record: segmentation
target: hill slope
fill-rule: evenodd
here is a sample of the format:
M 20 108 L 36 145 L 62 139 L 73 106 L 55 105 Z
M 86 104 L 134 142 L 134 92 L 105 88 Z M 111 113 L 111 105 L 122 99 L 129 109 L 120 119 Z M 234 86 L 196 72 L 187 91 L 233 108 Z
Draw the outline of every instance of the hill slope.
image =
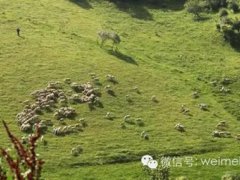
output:
M 165 154 L 173 154 L 181 156 L 192 156 L 196 158 L 234 158 L 238 156 L 239 143 L 233 138 L 214 138 L 210 135 L 219 121 L 226 120 L 229 125 L 228 130 L 234 135 L 239 133 L 239 91 L 239 53 L 226 44 L 216 31 L 214 25 L 218 15 L 209 15 L 210 19 L 198 22 L 193 21 L 191 15 L 187 14 L 178 4 L 177 9 L 173 8 L 174 3 L 166 9 L 147 7 L 140 5 L 129 7 L 129 11 L 125 11 L 121 8 L 111 3 L 103 2 L 99 3 L 95 2 L 80 4 L 65 0 L 51 0 L 32 1 L 20 0 L 16 2 L 11 0 L 7 1 L 0 0 L 1 41 L 0 46 L 0 120 L 7 120 L 14 132 L 20 135 L 19 128 L 15 120 L 15 115 L 23 109 L 23 102 L 30 97 L 30 93 L 37 89 L 45 88 L 47 83 L 53 81 L 61 81 L 65 78 L 70 78 L 74 82 L 86 83 L 91 80 L 89 73 L 95 73 L 99 78 L 102 86 L 95 85 L 102 91 L 101 101 L 105 107 L 90 111 L 86 104 L 72 105 L 78 113 L 77 119 L 85 118 L 89 126 L 82 132 L 61 137 L 53 136 L 51 127 L 44 138 L 49 142 L 47 147 L 39 145 L 39 152 L 42 158 L 46 160 L 43 176 L 47 179 L 142 179 L 147 178 L 141 169 L 139 160 L 143 154 L 151 154 L 157 156 Z M 237 169 L 229 166 L 209 167 L 199 164 L 191 168 L 186 166 L 170 168 L 173 177 L 185 175 L 192 179 L 219 179 L 225 171 Z M 113 53 L 109 44 L 101 49 L 97 43 L 97 32 L 102 29 L 116 31 L 122 38 L 118 53 Z M 145 124 L 142 128 L 136 125 L 126 124 L 126 129 L 121 128 L 123 117 L 128 114 L 135 118 L 142 118 Z M 225 95 L 219 92 L 223 78 L 229 78 L 233 83 L 228 86 L 232 93 Z M 85 151 L 79 157 L 72 157 L 70 150 L 80 144 Z M 118 79 L 118 84 L 112 84 L 105 79 L 106 74 L 112 74 Z M 105 92 L 104 87 L 110 83 L 117 97 L 110 96 Z M 179 122 L 186 126 L 186 133 L 180 133 L 173 128 Z M 190 115 L 186 115 L 180 112 L 183 103 L 190 109 Z M 7 146 L 8 142 L 1 126 L 1 144 Z M 201 111 L 198 106 L 201 102 L 209 105 L 209 111 Z M 149 135 L 149 140 L 145 140 L 140 137 L 141 131 L 146 131 Z M 107 112 L 113 113 L 115 118 L 111 121 L 104 118 Z M 50 113 L 45 116 L 53 120 L 55 126 L 61 125 Z M 200 92 L 200 98 L 193 99 L 192 95 L 195 90 Z M 21 27 L 21 37 L 16 37 L 16 27 Z M 150 101 L 153 94 L 158 98 L 158 103 Z M 132 98 L 132 103 L 126 102 L 126 95 Z M 142 93 L 137 93 L 133 90 L 136 85 Z M 217 80 L 217 86 L 213 86 L 211 82 Z M 68 125 L 76 121 L 65 120 Z

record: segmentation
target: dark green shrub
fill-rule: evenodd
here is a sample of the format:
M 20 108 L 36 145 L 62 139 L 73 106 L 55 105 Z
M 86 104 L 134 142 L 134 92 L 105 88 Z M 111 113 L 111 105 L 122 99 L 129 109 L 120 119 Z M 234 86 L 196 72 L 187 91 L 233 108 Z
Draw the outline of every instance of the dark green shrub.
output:
M 212 11 L 216 11 L 221 8 L 223 7 L 227 7 L 227 0 L 206 0 L 207 8 L 211 10 Z
M 235 44 L 236 42 L 237 37 L 234 31 L 235 30 L 230 29 L 232 28 L 225 27 L 224 29 L 223 27 L 223 35 L 224 39 L 232 44 Z
M 143 171 L 147 174 L 148 174 L 149 178 L 152 180 L 169 180 L 170 178 L 170 168 L 168 167 L 158 166 L 158 168 L 156 169 L 151 169 L 147 167 L 143 167 Z
M 219 13 L 219 17 L 221 17 L 228 16 L 228 12 L 227 9 L 223 8 L 221 9 L 220 9 Z
M 219 33 L 221 30 L 221 25 L 220 24 L 216 24 L 216 28 Z
M 227 17 L 228 16 L 223 16 L 220 20 L 222 25 L 228 26 L 232 26 L 233 24 L 233 20 L 232 19 Z
M 203 11 L 203 7 L 201 5 L 201 1 L 199 0 L 189 0 L 191 1 L 187 1 L 187 4 L 186 2 L 185 7 L 187 11 L 188 12 L 194 15 L 195 17 L 200 18 L 200 13 L 204 12 Z
M 240 30 L 240 21 L 238 20 L 234 22 L 233 21 L 232 28 L 234 31 L 237 30 L 239 34 Z
M 224 180 L 240 180 L 240 173 L 233 172 L 229 172 L 227 173 L 224 175 L 223 175 L 221 179 Z
M 239 11 L 239 5 L 237 1 L 233 0 L 231 0 L 230 2 L 229 0 L 228 7 L 230 9 L 235 13 Z

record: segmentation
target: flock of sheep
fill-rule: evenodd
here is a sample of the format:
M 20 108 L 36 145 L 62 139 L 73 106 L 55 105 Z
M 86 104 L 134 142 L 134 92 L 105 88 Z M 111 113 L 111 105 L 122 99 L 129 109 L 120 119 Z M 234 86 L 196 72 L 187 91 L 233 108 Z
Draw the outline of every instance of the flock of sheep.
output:
M 40 129 L 43 133 L 47 131 L 49 126 L 53 126 L 52 131 L 54 135 L 59 136 L 64 136 L 68 134 L 81 132 L 88 125 L 83 118 L 77 123 L 71 125 L 67 125 L 64 122 L 64 126 L 58 126 L 57 128 L 51 120 L 41 120 L 40 116 L 47 112 L 52 112 L 54 118 L 60 122 L 63 122 L 66 118 L 71 119 L 75 119 L 77 113 L 75 109 L 69 106 L 69 104 L 88 103 L 90 109 L 101 104 L 100 99 L 101 93 L 98 88 L 94 88 L 93 84 L 97 85 L 101 84 L 98 78 L 95 73 L 90 73 L 90 76 L 93 83 L 88 82 L 84 84 L 80 84 L 75 82 L 71 82 L 71 79 L 68 78 L 63 81 L 72 89 L 66 93 L 63 89 L 63 84 L 59 82 L 50 82 L 46 88 L 35 91 L 31 94 L 33 98 L 34 102 L 28 101 L 24 102 L 25 106 L 23 111 L 16 115 L 17 121 L 20 126 L 21 131 L 26 132 L 30 132 L 38 125 Z M 217 124 L 216 128 L 213 132 L 211 136 L 220 138 L 231 137 L 231 133 L 227 131 L 228 124 L 224 121 L 222 121 Z M 136 125 L 140 127 L 145 125 L 144 121 L 140 118 L 133 118 L 129 115 L 125 115 L 121 124 L 121 128 L 125 129 L 127 124 L 132 125 Z M 116 85 L 118 82 L 114 75 L 108 74 L 106 76 L 106 80 Z M 180 123 L 177 123 L 174 128 L 178 131 L 183 133 L 187 130 L 184 125 Z M 103 88 L 109 95 L 115 96 L 115 92 L 113 90 L 111 85 L 107 85 Z M 182 105 L 180 112 L 188 116 L 191 110 L 185 106 L 187 105 Z M 209 111 L 209 106 L 201 102 L 198 106 L 201 110 L 205 111 Z M 109 120 L 113 120 L 116 116 L 112 113 L 107 111 L 105 118 Z M 142 131 L 140 135 L 144 140 L 149 140 L 149 135 L 146 131 Z M 157 96 L 153 95 L 150 100 L 156 103 L 158 102 Z M 192 95 L 193 98 L 199 98 L 199 92 L 195 91 Z M 77 148 L 73 148 L 72 153 L 74 156 L 79 154 Z M 126 95 L 126 99 L 130 104 L 132 101 L 131 95 Z M 136 85 L 133 89 L 139 94 L 141 93 Z M 240 140 L 240 134 L 235 137 Z
M 212 135 L 213 137 L 222 138 L 228 138 L 233 137 L 231 133 L 228 130 L 227 132 L 228 124 L 225 122 L 227 121 L 220 121 L 216 126 L 214 132 L 213 130 Z M 225 86 L 229 85 L 232 81 L 232 80 L 228 78 L 224 78 L 219 82 L 220 84 L 220 88 L 219 88 L 218 83 L 218 81 L 214 80 L 216 81 L 209 82 L 214 86 L 216 86 L 219 90 L 220 93 L 230 93 L 231 91 L 230 89 Z M 183 124 L 179 123 L 175 125 L 175 129 L 180 132 L 185 132 L 186 130 L 185 126 Z M 187 105 L 182 105 L 181 108 L 180 112 L 186 115 L 189 115 L 190 111 L 190 109 L 185 106 Z M 208 105 L 204 103 L 200 103 L 198 106 L 201 110 L 205 111 L 209 111 L 209 107 Z M 198 91 L 194 91 L 192 95 L 192 96 L 194 99 L 199 98 L 199 93 Z M 240 140 L 240 134 L 235 135 L 236 140 Z
M 69 119 L 73 119 L 78 115 L 74 108 L 70 107 L 68 103 L 87 103 L 93 106 L 99 101 L 99 94 L 95 88 L 89 82 L 84 84 L 79 84 L 74 82 L 72 83 L 69 78 L 64 81 L 72 88 L 70 95 L 66 95 L 62 87 L 62 83 L 58 82 L 50 82 L 46 88 L 34 91 L 31 95 L 33 98 L 33 103 L 30 101 L 24 101 L 25 106 L 23 111 L 17 114 L 16 118 L 18 123 L 20 126 L 20 130 L 24 132 L 32 132 L 37 123 L 39 128 L 43 133 L 47 131 L 49 125 L 51 126 L 53 125 L 52 121 L 46 120 L 41 120 L 40 116 L 45 114 L 47 112 L 54 112 L 53 115 L 54 118 L 59 121 L 62 121 L 67 118 Z M 53 129 L 53 134 L 58 135 L 68 134 L 72 132 L 77 130 L 81 130 L 82 126 L 81 123 L 86 124 L 81 121 L 80 124 L 71 125 L 62 127 L 58 127 Z

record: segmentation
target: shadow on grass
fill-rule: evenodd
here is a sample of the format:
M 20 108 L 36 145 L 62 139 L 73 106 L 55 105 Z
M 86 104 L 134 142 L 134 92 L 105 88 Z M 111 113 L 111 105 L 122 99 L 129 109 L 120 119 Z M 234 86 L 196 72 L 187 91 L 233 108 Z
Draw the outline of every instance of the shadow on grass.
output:
M 197 22 L 200 22 L 205 21 L 210 19 L 210 17 L 202 15 L 203 16 L 198 17 L 194 17 L 193 20 Z
M 237 52 L 239 53 L 240 51 L 240 42 L 239 44 L 240 40 L 240 37 L 236 37 L 233 42 L 230 42 L 231 47 Z
M 132 57 L 122 53 L 123 52 L 117 51 L 119 50 L 115 51 L 111 50 L 107 50 L 108 54 L 112 55 L 118 58 L 119 59 L 131 64 L 138 65 L 136 61 Z
M 160 0 L 162 1 L 151 2 L 151 3 L 144 1 L 143 2 L 144 5 L 150 9 L 157 9 L 168 10 L 177 11 L 182 10 L 184 9 L 184 5 L 186 1 L 187 0 Z
M 110 0 L 110 2 L 114 3 L 119 10 L 127 13 L 131 15 L 132 17 L 143 20 L 153 20 L 153 18 L 152 16 L 146 8 L 144 7 L 142 3 L 134 2 L 125 1 L 117 0 Z
M 161 9 L 166 11 L 167 10 L 172 10 L 176 11 L 178 10 L 182 10 L 184 7 L 185 0 L 170 0 L 172 1 L 166 0 L 158 1 L 154 2 L 143 0 L 131 0 L 133 1 L 125 0 L 108 0 L 113 3 L 114 3 L 119 10 L 127 13 L 131 15 L 132 17 L 143 20 L 153 20 L 153 16 L 152 15 L 148 10 L 149 9 Z
M 153 20 L 153 16 L 152 15 L 149 11 L 148 9 L 161 9 L 165 11 L 169 10 L 178 11 L 176 10 L 181 10 L 184 8 L 184 4 L 186 0 L 156 0 L 155 2 L 151 0 L 108 0 L 109 2 L 114 3 L 119 10 L 125 12 L 129 14 L 134 18 L 140 19 L 143 20 Z M 85 9 L 89 9 L 93 8 L 91 4 L 90 5 L 89 0 L 68 0 L 71 2 L 76 4 Z
M 81 7 L 85 9 L 92 9 L 93 8 L 92 5 L 87 1 L 89 0 L 68 0 L 71 2 L 76 4 Z

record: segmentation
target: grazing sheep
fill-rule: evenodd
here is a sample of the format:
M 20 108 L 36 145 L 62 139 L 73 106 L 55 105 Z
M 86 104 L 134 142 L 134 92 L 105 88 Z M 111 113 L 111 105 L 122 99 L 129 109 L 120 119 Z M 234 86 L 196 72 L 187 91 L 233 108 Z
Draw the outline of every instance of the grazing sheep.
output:
M 136 120 L 136 124 L 139 126 L 144 126 L 144 123 L 142 119 L 141 118 L 137 118 Z
M 60 120 L 62 118 L 70 118 L 70 119 L 75 117 L 77 115 L 75 109 L 74 109 L 70 107 L 61 107 L 61 108 L 55 111 L 54 116 L 57 120 Z
M 84 91 L 84 89 L 83 85 L 79 84 L 75 82 L 73 82 L 73 84 L 72 82 L 70 86 L 74 91 L 79 93 Z
M 116 96 L 114 91 L 111 89 L 111 85 L 108 85 L 104 87 L 104 88 L 108 94 L 112 96 Z
M 136 93 L 141 94 L 141 93 L 138 87 L 136 86 L 134 87 L 133 88 L 133 89 Z
M 224 85 L 228 85 L 231 84 L 232 80 L 231 82 L 231 79 L 227 78 L 223 78 L 223 79 L 220 83 Z
M 40 140 L 43 145 L 46 146 L 47 146 L 48 143 L 45 139 L 43 135 L 42 135 Z
M 127 102 L 130 103 L 134 102 L 133 101 L 130 95 L 126 95 L 125 97 Z
M 113 50 L 115 46 L 115 49 L 117 49 L 117 45 L 120 44 L 121 40 L 119 36 L 119 35 L 114 32 L 101 31 L 97 33 L 99 34 L 98 35 L 101 41 L 100 47 L 102 47 L 107 40 L 111 40 L 113 43 L 112 48 Z
M 158 100 L 157 98 L 154 94 L 151 98 L 152 103 L 153 102 L 156 102 L 157 104 Z
M 30 105 L 30 100 L 26 100 L 22 103 L 25 105 Z
M 82 126 L 83 128 L 84 126 L 84 128 L 88 126 L 88 125 L 84 118 L 80 118 L 82 119 L 79 119 L 79 121 Z
M 199 103 L 199 108 L 204 111 L 208 111 L 208 105 L 203 103 L 201 103 L 200 105 Z
M 231 173 L 228 173 L 222 176 L 221 179 L 222 180 L 239 180 L 240 178 L 240 174 L 238 173 L 233 173 L 235 172 Z
M 175 129 L 179 131 L 180 132 L 185 132 L 185 127 L 181 124 L 179 123 L 175 125 Z
M 149 136 L 148 133 L 147 133 L 144 131 L 141 132 L 141 137 L 145 140 L 149 140 Z
M 124 121 L 130 118 L 132 116 L 128 115 L 125 115 L 123 119 L 124 119 Z
M 105 118 L 109 120 L 113 120 L 114 118 L 114 117 L 113 113 L 109 112 L 107 112 L 105 116 Z
M 183 114 L 187 114 L 191 111 L 187 108 L 186 109 L 186 105 L 182 105 L 181 107 L 181 111 Z
M 230 93 L 232 91 L 228 88 L 225 88 L 223 85 L 219 91 L 225 93 Z
M 228 126 L 226 122 L 224 121 L 219 122 L 216 126 L 216 129 L 221 130 L 226 130 L 226 129 Z
M 47 89 L 61 89 L 62 87 L 61 83 L 58 81 L 56 82 L 52 82 L 48 83 Z
M 147 133 L 144 131 L 142 131 L 140 135 L 141 135 L 141 137 L 145 136 L 143 135 Z
M 110 74 L 108 74 L 107 76 L 106 74 L 107 81 L 111 82 L 115 84 L 118 83 L 118 82 L 115 77 L 116 76 L 114 76 Z
M 128 124 L 135 124 L 135 123 L 131 118 L 130 120 L 131 116 L 129 115 L 125 115 L 123 118 L 124 122 Z
M 227 138 L 231 137 L 231 133 L 226 131 L 219 131 L 215 130 L 214 132 L 213 130 L 212 136 L 214 137 L 223 138 Z
M 69 78 L 65 78 L 64 81 L 66 84 L 71 84 L 71 79 Z
M 135 124 L 135 121 L 131 119 L 125 119 L 124 122 L 128 124 L 133 124 L 131 125 Z
M 46 132 L 48 128 L 46 124 L 45 123 L 41 121 L 40 123 L 36 124 L 36 122 L 33 126 L 33 129 L 36 130 L 37 128 L 38 125 L 39 130 L 41 133 L 45 133 Z
M 75 147 L 77 148 L 72 148 L 71 153 L 73 156 L 77 156 L 83 152 L 83 148 L 80 146 Z
M 74 156 L 78 156 L 79 154 L 78 150 L 76 149 L 78 148 L 72 148 L 71 150 L 71 154 Z
M 62 106 L 67 106 L 68 101 L 67 98 L 59 98 L 59 104 Z M 69 99 L 71 100 L 75 102 L 75 101 L 70 98 Z M 71 102 L 71 101 L 70 100 L 70 102 Z
M 237 134 L 235 138 L 237 139 L 235 140 L 240 140 L 240 134 Z
M 143 139 L 145 140 L 149 140 L 149 135 L 148 134 L 144 134 Z
M 192 95 L 193 98 L 195 99 L 199 98 L 199 92 L 195 91 L 194 91 Z
M 80 154 L 81 153 L 83 152 L 83 148 L 81 146 L 77 146 L 76 148 Z
M 218 85 L 217 84 L 217 81 L 215 80 L 213 81 L 211 81 L 210 84 L 214 86 Z
M 37 114 L 42 114 L 42 111 L 40 107 L 38 105 L 33 111 Z
M 79 94 L 72 94 L 71 98 L 70 96 L 69 98 L 69 102 L 72 104 L 82 103 L 83 102 L 82 99 Z M 65 104 L 66 104 L 66 103 L 65 102 Z
M 54 127 L 53 130 L 53 134 L 57 136 L 64 136 L 68 134 L 75 133 L 82 131 L 83 131 L 81 124 L 74 124 L 76 125 L 71 125 L 60 127 Z
M 32 127 L 29 123 L 25 123 L 21 125 L 20 130 L 24 132 L 31 132 L 32 131 Z

